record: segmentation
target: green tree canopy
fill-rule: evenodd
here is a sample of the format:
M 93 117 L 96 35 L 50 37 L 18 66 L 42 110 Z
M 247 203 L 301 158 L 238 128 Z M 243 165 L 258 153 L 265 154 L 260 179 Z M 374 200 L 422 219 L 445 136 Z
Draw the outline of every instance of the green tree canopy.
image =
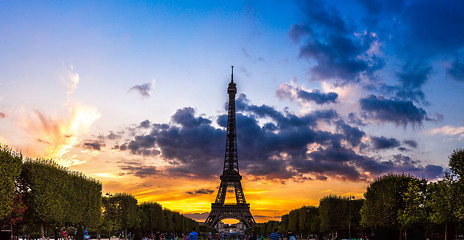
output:
M 404 209 L 398 209 L 398 222 L 402 230 L 404 230 L 404 233 L 407 234 L 407 230 L 412 228 L 417 229 L 424 225 L 427 219 L 426 208 L 426 193 L 427 181 L 423 179 L 419 180 L 414 178 L 409 181 L 407 189 L 403 196 Z
M 11 213 L 13 203 L 15 188 L 15 180 L 19 175 L 21 171 L 22 161 L 22 157 L 21 153 L 16 152 L 4 145 L 0 144 L 0 201 L 0 219 L 1 219 L 7 216 Z
M 119 226 L 124 230 L 125 234 L 124 236 L 127 237 L 127 230 L 136 226 L 137 220 L 137 201 L 133 195 L 125 193 L 117 193 L 112 197 L 110 199 L 110 203 L 114 206 L 115 210 L 115 215 L 114 217 Z
M 95 226 L 99 224 L 101 213 L 101 183 L 78 172 L 70 171 L 66 168 L 60 166 L 51 160 L 38 159 L 34 160 L 29 159 L 24 162 L 18 183 L 18 187 L 21 191 L 24 197 L 24 202 L 28 208 L 25 213 L 31 221 L 39 224 L 50 223 L 59 223 L 74 224 L 90 226 Z M 43 236 L 43 227 L 41 231 Z
M 395 174 L 389 174 L 384 176 L 383 176 L 370 183 L 365 194 L 364 193 L 365 200 L 361 210 L 361 222 L 364 227 L 368 227 L 372 229 L 376 229 L 380 227 L 396 229 L 399 229 L 398 216 L 399 210 L 405 210 L 404 197 L 404 193 L 408 190 L 409 182 L 415 180 L 416 178 L 410 175 L 402 174 L 399 175 Z
M 449 164 L 451 172 L 457 176 L 458 176 L 460 181 L 464 181 L 464 149 L 463 149 L 457 148 L 459 149 L 455 149 L 451 155 L 449 157 Z
M 321 230 L 325 232 L 334 232 L 342 230 L 348 230 L 348 223 L 349 219 L 348 212 L 348 199 L 338 196 L 331 195 L 325 197 L 320 200 L 319 209 L 319 213 L 321 224 Z

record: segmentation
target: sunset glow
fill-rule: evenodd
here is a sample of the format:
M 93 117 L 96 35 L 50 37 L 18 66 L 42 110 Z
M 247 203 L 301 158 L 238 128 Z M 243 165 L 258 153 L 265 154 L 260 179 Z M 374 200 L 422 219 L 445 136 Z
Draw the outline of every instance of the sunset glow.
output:
M 227 116 L 227 88 L 234 64 L 234 82 L 238 84 L 236 98 L 238 159 L 244 194 L 256 221 L 280 220 L 280 216 L 302 206 L 317 206 L 321 198 L 330 195 L 362 197 L 370 181 L 388 173 L 407 173 L 433 181 L 442 178 L 447 170 L 448 156 L 453 150 L 464 145 L 463 95 L 464 91 L 464 18 L 462 1 L 373 1 L 312 1 L 229 1 L 143 1 L 131 2 L 67 1 L 58 3 L 49 1 L 31 2 L 5 1 L 0 4 L 0 142 L 22 152 L 25 157 L 52 159 L 61 165 L 101 181 L 104 194 L 123 192 L 133 194 L 140 202 L 155 201 L 165 207 L 201 221 L 205 220 L 217 195 L 224 164 Z M 235 195 L 230 191 L 225 202 L 235 202 Z

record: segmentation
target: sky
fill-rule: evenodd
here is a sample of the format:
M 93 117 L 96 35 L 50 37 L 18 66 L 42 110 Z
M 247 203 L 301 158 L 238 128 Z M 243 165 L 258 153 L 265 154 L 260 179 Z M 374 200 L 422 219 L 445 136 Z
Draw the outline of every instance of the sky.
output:
M 280 219 L 281 215 L 304 205 L 318 205 L 319 199 L 330 194 L 361 198 L 370 181 L 388 173 L 405 173 L 433 181 L 441 178 L 448 169 L 448 157 L 454 149 L 463 147 L 464 131 L 463 95 L 464 89 L 464 2 L 459 0 L 413 0 L 283 1 L 258 1 L 0 1 L 0 143 L 10 146 L 30 158 L 50 158 L 72 170 L 80 171 L 102 182 L 104 193 L 131 192 L 140 202 L 154 201 L 199 220 L 205 219 L 217 194 L 224 160 L 227 112 L 227 88 L 233 64 L 238 93 L 236 101 L 239 168 L 246 199 L 257 222 Z M 233 203 L 233 193 L 227 195 L 226 202 Z

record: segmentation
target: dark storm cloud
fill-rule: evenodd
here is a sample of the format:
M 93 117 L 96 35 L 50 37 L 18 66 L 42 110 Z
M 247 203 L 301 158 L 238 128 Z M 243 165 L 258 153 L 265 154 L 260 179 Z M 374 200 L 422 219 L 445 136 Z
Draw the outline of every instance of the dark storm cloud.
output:
M 316 111 L 300 116 L 287 112 L 281 112 L 270 106 L 264 105 L 259 106 L 250 104 L 244 95 L 237 100 L 236 124 L 237 128 L 238 157 L 241 172 L 260 178 L 264 178 L 272 180 L 325 179 L 329 177 L 357 181 L 364 181 L 369 177 L 362 172 L 368 171 L 376 176 L 382 174 L 404 168 L 403 164 L 390 161 L 383 162 L 378 159 L 354 151 L 351 147 L 363 145 L 362 139 L 365 134 L 362 130 L 339 119 L 338 115 L 334 110 Z M 223 165 L 226 133 L 224 128 L 227 121 L 227 115 L 217 116 L 217 122 L 221 129 L 214 127 L 212 121 L 196 115 L 195 111 L 191 108 L 184 108 L 177 111 L 173 116 L 170 124 L 151 124 L 148 133 L 135 135 L 131 140 L 120 145 L 116 145 L 115 148 L 137 155 L 157 155 L 170 164 L 163 169 L 163 173 L 177 177 L 210 178 L 217 177 L 221 173 Z M 124 164 L 122 170 L 129 174 L 137 174 L 143 177 L 146 171 L 158 171 L 145 166 Z M 317 123 L 321 121 L 336 125 L 337 132 L 332 132 L 319 130 Z M 414 163 L 411 169 L 417 172 L 421 171 L 420 163 Z
M 352 35 L 355 31 L 351 23 L 346 22 L 344 18 L 337 9 L 331 6 L 325 6 L 323 1 L 307 1 L 301 9 L 305 18 L 304 22 L 292 25 L 289 34 L 290 38 L 297 42 L 303 39 L 303 42 L 300 48 L 300 57 L 309 58 L 317 63 L 309 68 L 309 69 L 316 79 L 322 80 L 327 79 L 339 79 L 343 82 L 358 81 L 361 73 L 372 73 L 373 71 L 382 67 L 383 61 L 375 55 L 370 56 L 366 53 L 376 39 L 374 35 L 366 34 Z
M 178 109 L 172 117 L 173 124 L 152 124 L 149 134 L 142 134 L 134 136 L 133 140 L 121 145 L 117 145 L 114 147 L 123 150 L 130 150 L 131 154 L 142 155 L 157 155 L 161 153 L 165 159 L 175 166 L 167 170 L 170 174 L 182 176 L 191 176 L 203 178 L 212 176 L 220 173 L 221 169 L 221 160 L 224 155 L 225 130 L 217 129 L 210 125 L 211 121 L 203 118 L 194 116 L 195 112 L 193 108 Z
M 337 129 L 342 132 L 344 137 L 353 147 L 358 146 L 361 142 L 362 137 L 365 135 L 365 132 L 356 127 L 353 127 L 347 124 L 342 120 L 340 120 L 336 122 Z
M 83 143 L 83 144 L 84 149 L 89 149 L 93 150 L 100 151 L 103 146 L 104 148 L 105 144 L 103 142 L 99 141 L 89 141 L 91 142 L 87 142 Z
M 209 189 L 205 189 L 203 188 L 198 190 L 185 192 L 192 195 L 202 195 L 206 194 L 208 195 L 214 193 L 214 190 Z
M 193 108 L 187 107 L 182 109 L 178 109 L 175 114 L 171 117 L 174 122 L 179 124 L 183 126 L 184 127 L 193 127 L 198 126 L 204 124 L 208 124 L 212 122 L 210 120 L 199 117 L 198 118 L 194 117 L 195 110 Z
M 305 91 L 300 89 L 297 93 L 298 98 L 308 101 L 312 101 L 318 104 L 333 103 L 335 103 L 338 97 L 338 94 L 334 92 L 330 92 L 326 94 L 322 93 L 318 90 L 314 90 L 311 92 Z
M 303 101 L 306 102 L 313 102 L 320 105 L 328 103 L 335 103 L 337 102 L 338 94 L 334 92 L 322 93 L 317 89 L 314 90 L 310 92 L 302 89 L 300 88 L 294 87 L 287 84 L 283 84 L 276 92 L 276 95 L 281 99 L 286 98 L 292 100 L 298 99 Z M 296 91 L 296 96 L 292 95 L 292 91 Z
M 154 147 L 155 147 L 155 143 L 156 139 L 153 136 L 149 135 L 142 135 L 140 136 L 135 136 L 134 140 L 130 141 L 127 146 L 127 147 L 132 153 L 136 154 L 149 155 L 147 151 L 151 152 Z
M 152 87 L 152 83 L 144 83 L 146 84 L 136 85 L 135 85 L 128 90 L 130 91 L 134 90 L 137 91 L 143 97 L 149 97 L 151 95 Z
M 371 137 L 371 141 L 375 150 L 381 150 L 394 148 L 400 146 L 400 141 L 394 138 L 387 138 L 382 136 L 380 137 Z
M 373 95 L 367 97 L 360 100 L 361 109 L 366 111 L 366 118 L 373 119 L 384 122 L 391 122 L 396 124 L 405 126 L 409 124 L 416 125 L 421 125 L 424 120 L 428 120 L 427 115 L 424 109 L 416 107 L 411 101 L 398 100 L 394 99 L 385 99 L 385 98 Z

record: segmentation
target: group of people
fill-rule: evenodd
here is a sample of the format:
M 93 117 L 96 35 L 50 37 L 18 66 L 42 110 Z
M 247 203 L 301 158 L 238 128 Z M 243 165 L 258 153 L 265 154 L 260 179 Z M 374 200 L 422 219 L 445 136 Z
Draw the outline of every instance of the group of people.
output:
M 279 232 L 278 228 L 275 228 L 274 232 L 270 234 L 269 240 L 281 240 L 283 239 Z M 285 236 L 284 235 L 285 240 L 296 240 L 296 235 L 289 230 Z
M 158 240 L 164 239 L 167 240 L 177 240 L 178 238 L 178 236 L 172 233 L 169 235 L 165 234 L 161 234 L 160 232 L 155 233 L 157 234 L 152 234 L 148 236 L 144 236 L 143 239 L 144 240 L 151 240 L 149 239 Z M 184 232 L 183 236 L 182 234 L 183 240 L 197 240 L 198 238 L 198 233 L 194 230 L 196 230 L 194 226 L 193 229 L 193 231 L 189 233 L 188 232 Z
M 170 235 L 164 234 L 157 232 L 157 233 L 146 236 L 143 237 L 143 240 L 177 240 L 178 236 L 171 233 Z M 295 235 L 290 231 L 287 232 L 287 234 L 281 236 L 278 229 L 276 228 L 273 233 L 270 234 L 269 239 L 272 240 L 297 240 Z M 194 226 L 193 229 L 190 233 L 186 232 L 182 235 L 183 240 L 198 240 L 198 235 L 199 235 Z M 72 237 L 68 235 L 67 231 L 63 230 L 61 233 L 61 239 L 58 235 L 58 226 L 55 229 L 55 239 L 72 240 Z M 258 237 L 254 230 L 250 235 L 243 239 L 250 240 L 263 240 L 265 236 Z M 85 240 L 91 240 L 86 227 L 83 232 Z M 42 240 L 50 240 L 49 237 L 45 238 L 43 236 Z M 100 234 L 98 234 L 98 240 L 100 240 Z M 208 239 L 212 239 L 212 237 L 208 235 Z M 123 239 L 123 234 L 122 237 Z

